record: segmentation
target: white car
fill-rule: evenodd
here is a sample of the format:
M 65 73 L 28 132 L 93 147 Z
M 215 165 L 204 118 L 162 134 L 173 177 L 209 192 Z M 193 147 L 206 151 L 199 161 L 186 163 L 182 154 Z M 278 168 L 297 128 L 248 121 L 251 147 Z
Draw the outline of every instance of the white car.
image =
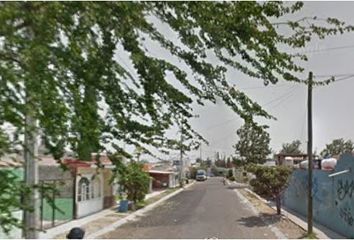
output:
M 196 174 L 196 180 L 199 181 L 203 181 L 207 180 L 207 178 L 206 171 L 204 170 L 198 170 Z

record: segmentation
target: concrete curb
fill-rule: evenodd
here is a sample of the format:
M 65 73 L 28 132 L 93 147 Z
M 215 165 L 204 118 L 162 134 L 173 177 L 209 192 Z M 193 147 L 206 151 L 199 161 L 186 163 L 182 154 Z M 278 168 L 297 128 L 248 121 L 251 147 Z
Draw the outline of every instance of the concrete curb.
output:
M 316 223 L 314 223 L 313 230 L 316 235 L 319 239 L 334 239 L 332 238 L 339 239 L 343 239 L 347 238 L 335 232 L 320 224 Z M 282 211 L 281 215 L 285 217 L 295 224 L 297 225 L 304 230 L 307 231 L 307 222 L 304 221 L 299 217 L 289 212 L 289 210 L 284 207 L 282 207 L 281 211 Z M 273 209 L 276 210 L 276 206 L 273 206 L 270 201 L 268 201 L 260 196 L 256 193 L 249 189 L 245 189 L 245 192 L 246 191 L 253 195 L 258 199 L 266 204 Z M 319 229 L 323 229 L 323 231 L 321 230 Z M 323 232 L 326 231 L 327 233 Z
M 105 234 L 109 232 L 113 231 L 117 228 L 126 223 L 129 221 L 135 220 L 136 218 L 141 216 L 147 212 L 153 209 L 163 202 L 185 190 L 192 186 L 195 182 L 195 181 L 180 189 L 176 191 L 145 207 L 115 222 L 96 232 L 86 237 L 88 239 L 96 239 Z
M 53 228 L 51 228 L 39 233 L 39 238 L 42 239 L 50 239 L 54 238 L 59 235 L 66 233 L 74 226 L 76 227 L 80 227 L 85 225 L 97 219 L 102 218 L 112 213 L 112 211 L 115 211 L 119 205 L 118 203 L 116 206 L 103 210 L 88 216 L 81 218 L 72 220 L 61 225 L 59 225 Z M 148 194 L 146 199 L 157 196 L 157 195 L 161 194 L 167 190 L 164 190 L 159 192 L 159 194 L 148 197 L 150 195 Z
M 259 211 L 255 208 L 251 202 L 236 189 L 234 189 L 234 190 L 239 198 L 240 198 L 242 203 L 246 204 L 248 208 L 252 209 L 251 210 L 254 214 L 259 216 L 262 221 L 267 224 L 270 229 L 275 235 L 278 239 L 287 239 L 287 238 L 278 228 L 261 216 Z

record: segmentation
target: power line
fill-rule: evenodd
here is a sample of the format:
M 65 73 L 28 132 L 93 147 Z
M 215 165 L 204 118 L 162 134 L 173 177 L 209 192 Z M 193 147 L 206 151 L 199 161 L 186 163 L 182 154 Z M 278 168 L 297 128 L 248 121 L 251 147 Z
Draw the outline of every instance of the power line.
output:
M 271 85 L 256 87 L 252 87 L 240 88 L 237 90 L 247 90 L 260 89 L 271 88 L 278 87 L 280 88 L 288 86 L 284 84 L 282 85 Z
M 335 80 L 330 83 L 333 83 L 338 82 L 351 79 L 354 77 L 354 74 L 350 75 L 345 76 L 344 74 L 342 78 L 334 79 Z M 322 85 L 323 86 L 328 86 L 326 85 Z M 321 84 L 320 86 L 321 88 Z
M 289 99 L 295 95 L 295 88 L 294 91 L 293 91 L 288 95 L 286 100 L 285 101 L 281 101 L 272 107 L 272 109 L 274 109 L 283 104 L 287 102 L 288 100 L 289 102 Z
M 314 76 L 315 78 L 320 77 L 320 78 L 323 77 L 341 77 L 345 76 L 354 75 L 354 73 L 343 73 L 341 74 L 334 74 L 320 75 L 316 75 Z
M 349 49 L 354 48 L 354 45 L 343 45 L 345 46 L 340 46 L 328 48 L 318 49 L 305 51 L 301 52 L 301 54 L 306 53 L 319 53 L 332 51 L 336 50 Z
M 281 100 L 286 97 L 288 97 L 290 93 L 292 93 L 295 89 L 296 86 L 294 86 L 290 88 L 287 90 L 291 90 L 282 95 L 262 105 L 264 106 L 261 107 L 264 107 L 276 101 Z
M 350 79 L 354 77 L 354 73 L 353 75 L 351 75 L 338 79 L 333 82 L 336 82 Z

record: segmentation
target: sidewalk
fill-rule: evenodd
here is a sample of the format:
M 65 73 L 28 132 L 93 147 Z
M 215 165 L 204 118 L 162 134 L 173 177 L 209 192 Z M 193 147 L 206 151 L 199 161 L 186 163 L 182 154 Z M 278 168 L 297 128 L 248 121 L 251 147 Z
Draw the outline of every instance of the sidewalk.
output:
M 317 238 L 322 239 L 344 239 L 347 238 L 337 233 L 318 223 L 314 222 L 313 230 L 317 237 Z M 282 206 L 282 215 L 306 231 L 307 229 L 307 218 L 287 208 Z M 247 188 L 245 188 L 245 191 L 250 193 L 276 211 L 276 207 L 274 203 L 270 201 L 268 201 L 264 199 L 254 192 Z
M 65 239 L 67 234 L 71 228 L 76 227 L 82 227 L 85 231 L 85 238 L 97 238 L 97 233 L 98 233 L 110 226 L 114 226 L 118 222 L 123 222 L 126 220 L 130 219 L 144 210 L 150 210 L 151 206 L 159 203 L 166 198 L 176 194 L 185 189 L 175 189 L 172 193 L 170 189 L 159 191 L 155 191 L 151 193 L 147 194 L 145 200 L 150 200 L 161 197 L 162 198 L 150 204 L 141 209 L 134 212 L 121 213 L 117 212 L 117 206 L 99 212 L 88 216 L 83 218 L 77 219 L 47 230 L 46 232 L 39 232 L 39 238 L 44 239 Z M 192 183 L 185 187 L 189 187 Z

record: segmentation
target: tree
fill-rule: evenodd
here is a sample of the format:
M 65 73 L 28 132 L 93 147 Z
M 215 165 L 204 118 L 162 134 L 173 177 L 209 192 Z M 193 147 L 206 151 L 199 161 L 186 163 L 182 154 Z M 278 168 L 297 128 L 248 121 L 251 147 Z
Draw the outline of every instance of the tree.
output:
M 264 163 L 267 157 L 271 152 L 269 147 L 270 139 L 269 135 L 266 131 L 267 126 L 256 126 L 252 124 L 245 123 L 237 132 L 239 139 L 238 143 L 234 147 L 238 155 L 243 158 L 245 162 L 250 163 Z
M 322 37 L 354 30 L 337 19 L 329 18 L 324 20 L 311 17 L 293 21 L 275 22 L 279 18 L 285 18 L 301 10 L 303 3 L 260 2 L 38 2 L 0 2 L 0 123 L 11 123 L 19 134 L 27 133 L 31 135 L 41 131 L 48 150 L 56 159 L 60 159 L 68 148 L 83 160 L 91 160 L 91 152 L 116 152 L 127 157 L 132 156 L 122 147 L 124 143 L 145 149 L 150 155 L 149 146 L 163 152 L 180 147 L 179 142 L 165 136 L 166 131 L 181 121 L 181 115 L 185 120 L 184 139 L 191 144 L 205 140 L 189 125 L 188 120 L 192 118 L 193 104 L 197 103 L 201 105 L 221 99 L 237 114 L 247 122 L 252 122 L 256 116 L 271 118 L 258 103 L 254 102 L 243 92 L 230 84 L 225 74 L 228 66 L 254 78 L 260 79 L 266 84 L 275 84 L 280 80 L 303 82 L 297 75 L 304 70 L 299 62 L 306 59 L 306 55 L 283 52 L 285 48 L 297 49 L 305 47 L 312 37 Z M 166 25 L 177 35 L 176 39 L 169 39 L 161 30 L 161 23 Z M 148 41 L 173 57 L 167 59 L 155 54 Z M 212 64 L 207 58 L 210 53 L 222 62 L 218 65 Z M 178 89 L 172 80 L 177 80 L 183 87 Z M 128 63 L 121 59 L 123 55 L 128 56 Z M 23 142 L 23 149 L 29 149 Z M 28 116 L 32 121 L 29 125 Z M 283 31 L 283 27 L 290 31 Z
M 300 140 L 295 140 L 290 143 L 286 143 L 282 145 L 282 151 L 281 149 L 280 153 L 285 154 L 300 154 L 304 153 L 300 150 L 301 142 Z
M 250 184 L 254 189 L 255 192 L 260 195 L 267 198 L 271 198 L 276 201 L 277 213 L 279 216 L 281 213 L 281 195 L 283 191 L 287 186 L 292 172 L 291 168 L 284 166 L 278 166 L 272 167 L 256 165 L 250 165 L 247 170 L 255 174 L 256 178 L 251 180 Z
M 343 138 L 339 138 L 341 139 L 334 139 L 331 143 L 327 144 L 326 145 L 325 149 L 323 149 L 320 155 L 324 157 L 332 156 L 337 155 L 341 155 L 341 154 L 349 152 L 349 153 L 353 152 L 354 148 L 353 142 L 350 140 L 345 141 Z
M 280 44 L 295 48 L 302 48 L 315 36 L 321 37 L 353 30 L 352 26 L 346 26 L 343 22 L 330 18 L 324 20 L 310 17 L 294 21 L 276 22 L 276 18 L 283 18 L 301 10 L 303 4 L 298 2 L 293 4 L 278 2 L 207 2 L 203 3 L 187 2 L 98 2 L 2 2 L 0 13 L 1 64 L 0 69 L 1 82 L 0 93 L 0 120 L 12 123 L 21 132 L 24 127 L 24 115 L 30 108 L 34 119 L 43 133 L 50 152 L 57 158 L 62 157 L 65 147 L 69 147 L 83 159 L 90 159 L 90 153 L 104 149 L 108 143 L 119 152 L 125 151 L 112 140 L 118 140 L 136 146 L 153 146 L 162 149 L 173 146 L 178 147 L 177 142 L 163 138 L 165 131 L 182 118 L 189 120 L 192 116 L 192 103 L 216 102 L 219 97 L 246 121 L 253 121 L 255 116 L 272 117 L 237 88 L 231 86 L 225 76 L 226 66 L 232 67 L 267 84 L 276 84 L 279 79 L 302 81 L 295 74 L 304 70 L 297 60 L 306 60 L 306 55 L 287 53 L 278 48 Z M 171 60 L 152 54 L 145 42 L 155 43 L 185 64 L 183 67 Z M 158 27 L 159 21 L 168 25 L 178 36 L 180 42 L 168 39 Z M 185 138 L 201 138 L 186 121 Z M 207 51 L 216 56 L 223 63 L 217 66 L 207 61 Z M 183 90 L 171 85 L 171 73 L 183 86 Z M 129 56 L 130 66 L 119 58 L 120 54 Z M 288 34 L 284 35 L 278 27 L 289 28 Z M 189 75 L 185 69 L 191 70 L 194 75 Z M 103 104 L 105 108 L 104 114 L 100 112 Z
M 133 161 L 126 166 L 121 165 L 122 168 L 119 175 L 118 179 L 118 183 L 123 187 L 127 194 L 127 199 L 133 202 L 133 209 L 135 208 L 135 204 L 139 203 L 145 199 L 145 195 L 148 193 L 149 189 L 150 178 L 149 174 L 143 171 L 143 165 L 137 162 Z

